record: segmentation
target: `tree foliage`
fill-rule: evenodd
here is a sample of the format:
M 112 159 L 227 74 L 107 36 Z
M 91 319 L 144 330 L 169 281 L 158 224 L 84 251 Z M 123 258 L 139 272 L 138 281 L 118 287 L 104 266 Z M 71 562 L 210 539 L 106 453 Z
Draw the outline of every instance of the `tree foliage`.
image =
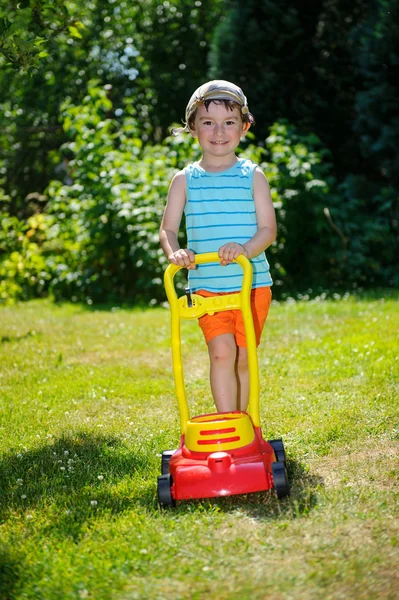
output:
M 360 27 L 354 29 L 352 36 L 357 49 L 356 55 L 363 84 L 356 92 L 355 101 L 356 114 L 353 125 L 354 131 L 358 134 L 361 154 L 370 168 L 374 165 L 373 171 L 376 176 L 398 188 L 399 184 L 399 159 L 397 148 L 399 133 L 398 101 L 399 95 L 399 1 L 379 0 L 365 23 Z
M 40 61 L 48 56 L 54 37 L 66 32 L 75 37 L 80 38 L 83 25 L 80 21 L 71 16 L 64 0 L 27 0 L 19 2 L 6 0 L 0 8 L 0 52 L 7 64 L 24 72 L 40 65 Z
M 14 66 L 21 66 L 22 54 L 13 62 L 0 57 L 0 65 L 3 69 L 0 79 L 0 167 L 5 175 L 3 185 L 6 194 L 10 195 L 14 211 L 27 216 L 37 209 L 37 200 L 50 180 L 56 176 L 59 164 L 52 152 L 66 140 L 60 125 L 60 107 L 67 98 L 74 104 L 80 104 L 90 80 L 97 79 L 104 85 L 111 85 L 113 106 L 118 116 L 127 104 L 133 104 L 140 122 L 140 135 L 143 141 L 161 140 L 172 122 L 180 120 L 186 98 L 198 81 L 206 78 L 207 66 L 206 57 L 212 31 L 220 10 L 221 0 L 204 0 L 196 5 L 186 0 L 179 0 L 161 3 L 156 0 L 138 0 L 132 3 L 125 0 L 90 0 L 86 3 L 58 0 L 58 2 L 30 0 L 25 3 L 11 4 L 4 8 L 2 16 L 8 15 L 8 22 L 12 23 L 12 29 L 8 29 L 8 45 L 12 39 L 16 48 L 29 47 L 28 58 L 29 73 Z M 40 56 L 44 47 L 46 56 Z
M 271 124 L 281 118 L 289 120 L 305 131 L 314 131 L 333 152 L 345 153 L 338 166 L 351 164 L 351 157 L 355 146 L 352 139 L 348 139 L 347 132 L 352 124 L 354 96 L 362 81 L 353 54 L 352 29 L 364 20 L 375 0 L 352 0 L 348 3 L 337 0 L 325 0 L 321 2 L 283 0 L 277 3 L 272 0 L 249 0 L 244 5 L 236 0 L 229 0 L 225 18 L 215 30 L 211 58 L 211 76 L 237 80 L 246 90 L 251 108 L 257 118 L 261 137 L 265 136 Z
M 398 48 L 399 32 L 399 4 L 397 0 L 352 0 L 348 2 L 337 0 L 299 3 L 287 0 L 277 3 L 267 0 L 250 0 L 243 5 L 236 0 L 229 0 L 226 17 L 215 30 L 211 58 L 211 72 L 213 76 L 236 80 L 243 85 L 263 137 L 274 120 L 284 118 L 295 124 L 301 132 L 314 132 L 330 150 L 335 175 L 340 183 L 340 198 L 334 211 L 334 229 L 345 247 L 344 258 L 353 279 L 364 282 L 395 282 L 399 241 L 398 218 L 398 199 L 399 191 L 397 146 L 399 142 L 398 100 L 399 62 Z

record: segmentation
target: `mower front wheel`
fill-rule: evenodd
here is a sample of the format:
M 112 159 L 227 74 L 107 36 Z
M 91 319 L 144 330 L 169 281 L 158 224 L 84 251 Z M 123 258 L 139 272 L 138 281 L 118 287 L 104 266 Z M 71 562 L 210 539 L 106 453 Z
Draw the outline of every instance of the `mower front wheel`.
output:
M 278 499 L 280 500 L 290 495 L 290 488 L 286 469 L 284 463 L 280 462 L 273 462 L 272 465 L 272 471 L 274 486 Z
M 157 487 L 158 502 L 161 508 L 167 508 L 175 506 L 175 501 L 172 496 L 171 489 L 173 483 L 172 478 L 170 474 L 166 474 L 164 475 L 158 476 Z

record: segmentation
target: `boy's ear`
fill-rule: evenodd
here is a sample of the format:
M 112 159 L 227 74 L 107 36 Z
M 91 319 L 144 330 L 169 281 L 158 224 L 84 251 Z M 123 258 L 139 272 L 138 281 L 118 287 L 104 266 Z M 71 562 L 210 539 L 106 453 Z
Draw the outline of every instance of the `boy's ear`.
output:
M 251 127 L 251 123 L 249 122 L 245 123 L 243 123 L 242 131 L 242 135 L 244 138 L 250 128 Z
M 196 138 L 197 137 L 197 133 L 196 130 L 190 127 L 190 134 L 191 134 L 193 138 Z

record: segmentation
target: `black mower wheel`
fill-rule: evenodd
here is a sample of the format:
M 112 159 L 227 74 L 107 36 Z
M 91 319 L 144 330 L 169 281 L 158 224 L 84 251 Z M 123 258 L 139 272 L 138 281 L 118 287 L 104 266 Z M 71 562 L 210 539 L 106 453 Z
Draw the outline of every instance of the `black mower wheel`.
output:
M 175 506 L 175 501 L 172 496 L 171 492 L 172 482 L 172 478 L 170 474 L 166 474 L 164 475 L 158 476 L 157 487 L 158 501 L 161 508 L 167 508 Z
M 282 462 L 273 462 L 272 465 L 272 472 L 274 484 L 274 488 L 276 492 L 278 500 L 280 500 L 290 495 L 290 488 L 288 480 L 287 473 L 285 466 Z
M 161 469 L 162 476 L 163 475 L 165 475 L 169 473 L 169 463 L 171 458 L 175 451 L 176 450 L 167 450 L 162 452 Z
M 282 463 L 286 466 L 286 457 L 283 442 L 281 438 L 277 439 L 271 440 L 269 440 L 269 442 L 273 449 L 275 454 L 276 460 L 277 462 Z

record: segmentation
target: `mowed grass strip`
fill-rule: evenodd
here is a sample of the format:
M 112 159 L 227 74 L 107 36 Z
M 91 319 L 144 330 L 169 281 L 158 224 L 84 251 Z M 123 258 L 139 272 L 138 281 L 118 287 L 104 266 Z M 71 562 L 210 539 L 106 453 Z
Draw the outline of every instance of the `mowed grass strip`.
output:
M 0 309 L 0 599 L 190 600 L 337 599 L 398 599 L 398 470 L 399 457 L 398 362 L 399 300 L 393 292 L 368 296 L 273 303 L 259 353 L 262 425 L 265 437 L 284 437 L 293 492 L 288 500 L 278 503 L 273 493 L 181 503 L 174 510 L 160 512 L 155 499 L 161 451 L 178 445 L 179 430 L 170 356 L 169 313 L 165 308 L 143 310 L 112 308 L 101 310 L 40 300 Z M 188 395 L 193 415 L 214 410 L 209 388 L 207 352 L 196 323 L 182 323 L 185 372 Z

